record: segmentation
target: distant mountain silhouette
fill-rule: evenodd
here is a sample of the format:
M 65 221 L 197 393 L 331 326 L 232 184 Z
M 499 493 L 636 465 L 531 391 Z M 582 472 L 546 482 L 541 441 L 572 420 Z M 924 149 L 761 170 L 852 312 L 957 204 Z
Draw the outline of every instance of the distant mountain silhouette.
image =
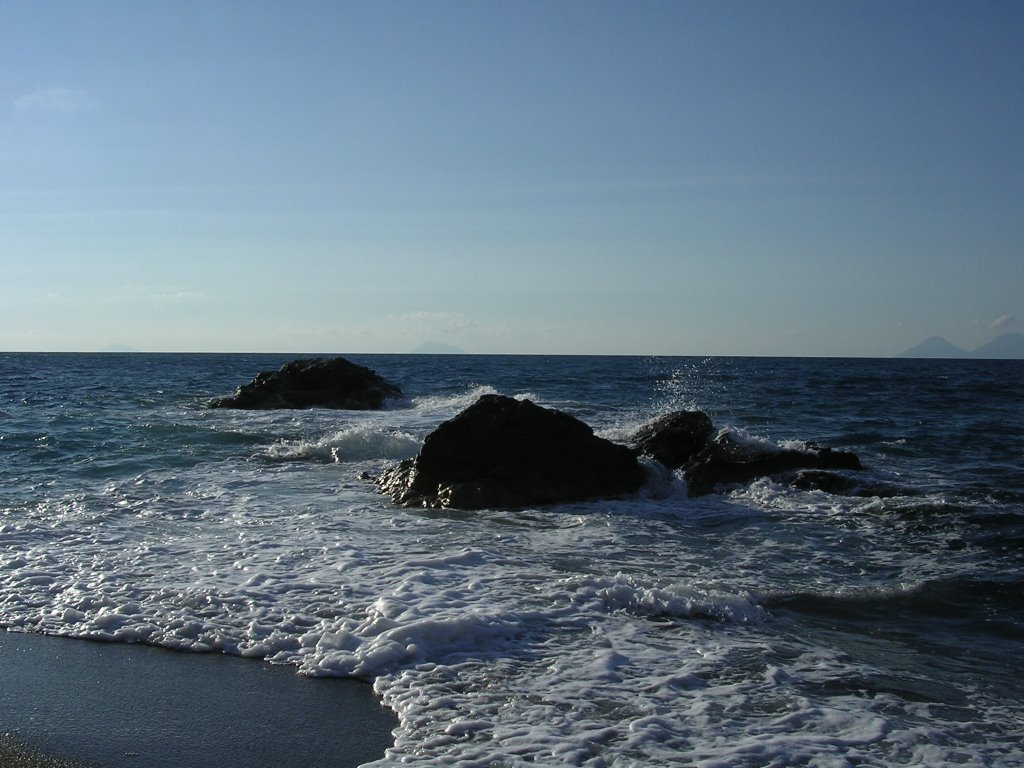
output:
M 971 352 L 958 348 L 943 337 L 935 336 L 895 356 L 901 358 L 961 358 L 984 359 L 1024 359 L 1024 333 L 1005 333 Z
M 971 357 L 989 359 L 1024 359 L 1024 334 L 1014 332 L 1002 334 L 988 343 L 976 349 L 971 353 Z
M 900 353 L 895 357 L 904 358 L 961 358 L 970 356 L 968 352 L 954 345 L 944 338 L 939 336 L 933 336 L 917 345 Z
M 456 346 L 432 340 L 428 340 L 421 344 L 411 351 L 412 354 L 467 354 L 464 350 Z

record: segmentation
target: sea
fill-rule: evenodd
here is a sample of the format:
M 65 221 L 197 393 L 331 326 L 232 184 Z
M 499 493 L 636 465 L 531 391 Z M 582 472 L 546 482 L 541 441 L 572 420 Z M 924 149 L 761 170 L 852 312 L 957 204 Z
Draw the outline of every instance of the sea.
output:
M 398 719 L 393 746 L 372 766 L 895 766 L 1024 766 L 1024 366 L 1023 361 L 606 356 L 345 355 L 402 387 L 405 396 L 377 412 L 314 410 L 246 411 L 210 409 L 207 402 L 303 354 L 58 354 L 0 353 L 0 629 L 263 659 L 305 676 L 365 678 Z M 426 435 L 488 392 L 514 396 L 574 415 L 611 440 L 626 442 L 639 426 L 670 410 L 701 409 L 721 431 L 770 449 L 812 442 L 856 452 L 863 464 L 859 494 L 832 494 L 762 478 L 692 499 L 683 476 L 647 463 L 648 482 L 630 497 L 527 509 L 467 511 L 396 508 L 366 477 L 418 452 Z

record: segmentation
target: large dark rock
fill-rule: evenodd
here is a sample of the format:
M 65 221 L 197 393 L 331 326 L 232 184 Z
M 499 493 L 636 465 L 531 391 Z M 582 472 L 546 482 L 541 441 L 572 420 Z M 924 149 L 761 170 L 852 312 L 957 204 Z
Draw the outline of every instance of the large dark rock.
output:
M 851 452 L 834 450 L 810 442 L 801 449 L 778 448 L 737 441 L 727 433 L 723 433 L 709 443 L 704 449 L 685 465 L 685 474 L 690 495 L 701 495 L 711 492 L 718 483 L 743 483 L 760 477 L 771 476 L 800 469 L 831 469 L 858 470 L 862 468 L 858 457 Z
M 317 407 L 353 410 L 381 409 L 386 399 L 401 397 L 401 389 L 385 381 L 372 370 L 339 357 L 327 360 L 318 358 L 289 362 L 276 372 L 262 371 L 248 384 L 239 387 L 233 396 L 216 399 L 210 402 L 210 407 L 248 409 L 297 409 Z
M 671 469 L 683 466 L 706 447 L 714 429 L 712 421 L 706 414 L 700 411 L 676 411 L 657 418 L 641 427 L 633 436 L 632 441 L 637 451 L 641 454 L 652 458 Z
M 636 491 L 644 481 L 645 473 L 630 449 L 595 436 L 588 425 L 564 413 L 539 406 L 530 401 L 488 394 L 428 435 L 418 456 L 385 471 L 376 482 L 398 505 L 461 509 L 512 508 L 621 496 Z

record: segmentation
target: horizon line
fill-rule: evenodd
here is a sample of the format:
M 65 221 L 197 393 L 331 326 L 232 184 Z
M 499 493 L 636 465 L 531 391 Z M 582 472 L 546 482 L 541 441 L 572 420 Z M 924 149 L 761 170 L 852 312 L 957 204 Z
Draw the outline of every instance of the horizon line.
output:
M 836 354 L 806 355 L 762 354 L 650 353 L 625 353 L 617 352 L 595 353 L 495 352 L 471 352 L 467 351 L 449 352 L 305 352 L 264 350 L 260 351 L 182 350 L 101 349 L 97 350 L 0 350 L 0 355 L 225 355 L 257 355 L 305 357 L 383 356 L 404 357 L 412 356 L 431 357 L 499 357 L 604 357 L 705 358 L 763 359 L 878 360 L 933 360 L 966 361 L 1020 360 L 1022 358 L 997 358 L 973 357 L 969 351 L 963 356 L 905 356 L 902 352 L 887 356 L 875 355 Z

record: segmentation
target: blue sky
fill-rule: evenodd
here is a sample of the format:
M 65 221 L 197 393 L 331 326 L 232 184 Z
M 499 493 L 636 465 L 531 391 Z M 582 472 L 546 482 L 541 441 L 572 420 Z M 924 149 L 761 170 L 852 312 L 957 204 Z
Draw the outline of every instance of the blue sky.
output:
M 970 349 L 1024 320 L 1024 4 L 1013 2 L 482 2 L 21 2 L 0 4 L 0 350 L 96 350 L 119 344 L 147 351 L 404 352 L 431 338 L 474 352 L 738 355 L 891 355 L 936 333 Z

